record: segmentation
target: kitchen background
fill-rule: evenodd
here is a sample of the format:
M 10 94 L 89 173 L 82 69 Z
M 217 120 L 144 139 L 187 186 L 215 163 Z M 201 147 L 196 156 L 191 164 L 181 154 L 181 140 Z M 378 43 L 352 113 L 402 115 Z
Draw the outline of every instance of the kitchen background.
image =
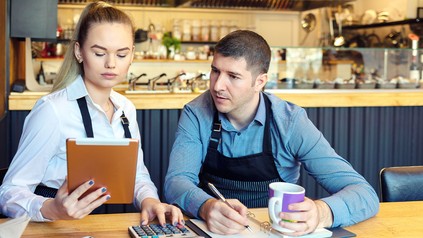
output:
M 420 76 L 410 77 L 410 52 L 390 52 L 395 57 L 402 54 L 396 62 L 390 61 L 381 66 L 385 56 L 378 50 L 356 50 L 357 60 L 346 62 L 341 54 L 323 55 L 332 52 L 309 48 L 313 47 L 380 48 L 411 48 L 409 33 L 423 34 L 423 29 L 417 24 L 399 24 L 355 29 L 356 25 L 370 25 L 386 22 L 400 22 L 418 17 L 417 8 L 423 5 L 422 0 L 330 1 L 278 1 L 285 5 L 269 4 L 277 1 L 268 1 L 268 5 L 258 6 L 261 8 L 248 7 L 251 1 L 238 2 L 236 6 L 228 6 L 220 1 L 215 2 L 225 6 L 213 9 L 201 2 L 211 3 L 214 1 L 187 1 L 181 3 L 177 1 L 129 1 L 119 0 L 113 1 L 132 16 L 137 29 L 135 61 L 128 76 L 128 83 L 138 77 L 138 84 L 145 84 L 155 81 L 164 86 L 154 88 L 158 90 L 185 92 L 203 90 L 207 89 L 207 82 L 209 69 L 209 61 L 212 57 L 214 43 L 229 32 L 238 29 L 251 29 L 263 35 L 272 47 L 273 51 L 272 63 L 269 72 L 271 79 L 267 88 L 323 88 L 318 86 L 326 84 L 328 88 L 336 88 L 336 84 L 341 84 L 340 88 L 358 87 L 355 82 L 368 83 L 366 87 L 375 88 L 377 83 L 382 83 L 388 87 L 404 81 L 404 87 L 419 87 Z M 26 60 L 27 69 L 33 68 L 33 72 L 25 72 L 26 86 L 30 91 L 49 91 L 61 62 L 60 58 L 66 50 L 66 40 L 70 39 L 74 26 L 87 0 L 59 0 L 57 26 L 57 36 L 60 40 L 56 43 L 32 41 L 33 54 L 39 60 Z M 124 89 L 140 92 L 149 92 L 153 87 L 130 87 L 127 83 L 120 86 Z M 327 57 L 333 57 L 338 62 L 327 67 L 320 62 Z M 173 4 L 181 6 L 173 9 L 170 15 L 168 7 L 153 7 Z M 168 83 L 176 78 L 178 87 L 169 87 Z M 285 86 L 279 80 L 288 79 Z M 416 65 L 420 63 L 420 59 L 415 57 Z M 198 81 L 199 88 L 191 84 Z M 156 59 L 160 59 L 160 68 Z M 305 46 L 309 49 L 298 49 Z M 395 71 L 387 71 L 394 67 Z M 173 61 L 163 61 L 168 58 Z
M 229 26 L 222 29 L 229 31 L 234 28 L 253 29 L 265 36 L 274 48 L 274 59 L 281 58 L 272 63 L 271 74 L 276 73 L 278 79 L 292 77 L 287 73 L 292 62 L 289 58 L 302 58 L 315 62 L 324 60 L 320 46 L 332 46 L 342 29 L 345 47 L 332 47 L 326 52 L 350 54 L 353 52 L 373 56 L 373 61 L 383 62 L 385 48 L 353 48 L 355 44 L 370 44 L 370 36 L 363 40 L 358 36 L 354 42 L 348 39 L 356 35 L 369 35 L 375 32 L 382 42 L 389 44 L 389 51 L 406 59 L 403 72 L 404 76 L 409 77 L 409 60 L 413 53 L 408 35 L 411 31 L 408 23 L 400 23 L 405 19 L 412 21 L 417 17 L 417 7 L 423 6 L 423 2 L 406 0 L 374 1 L 356 0 L 358 1 L 307 1 L 314 3 L 330 3 L 331 7 L 301 11 L 297 10 L 239 9 L 227 8 L 221 9 L 205 8 L 171 8 L 163 8 L 122 4 L 121 7 L 132 14 L 138 29 L 144 30 L 138 36 L 137 53 L 132 73 L 137 76 L 147 73 L 138 81 L 142 82 L 166 73 L 160 80 L 166 80 L 184 71 L 192 74 L 185 77 L 196 77 L 209 70 L 210 61 L 202 59 L 205 55 L 198 54 L 199 48 L 212 49 L 211 31 L 209 27 L 209 41 L 182 41 L 180 54 L 176 60 L 169 60 L 149 51 L 150 46 L 159 46 L 157 38 L 168 31 L 173 31 L 175 20 L 179 23 L 181 38 L 184 32 L 184 23 L 190 23 L 190 33 L 198 33 L 198 23 L 202 24 L 202 20 L 209 20 L 210 25 L 213 20 L 224 20 Z M 311 119 L 340 154 L 346 158 L 377 188 L 377 172 L 383 165 L 418 164 L 422 154 L 423 147 L 417 146 L 423 143 L 419 130 L 422 114 L 421 107 L 340 107 L 305 108 Z M 54 67 L 59 67 L 61 59 L 53 54 L 63 54 L 67 39 L 58 41 L 52 51 L 48 46 L 51 41 L 46 44 L 33 40 L 32 47 L 25 47 L 27 42 L 16 38 L 9 39 L 8 27 L 5 27 L 5 36 L 0 37 L 1 49 L 5 51 L 4 57 L 0 61 L 0 65 L 4 65 L 6 74 L 1 80 L 4 94 L 0 102 L 4 107 L 0 121 L 0 167 L 7 166 L 16 150 L 24 120 L 29 111 L 20 109 L 7 111 L 7 99 L 12 85 L 18 80 L 32 81 L 39 86 L 41 63 L 43 63 L 44 81 L 50 81 Z M 137 110 L 138 122 L 142 131 L 142 138 L 146 161 L 156 185 L 160 185 L 166 172 L 168 155 L 172 143 L 180 109 L 164 110 L 143 110 Z M 84 7 L 73 0 L 73 4 L 59 4 L 58 11 L 59 35 L 63 38 L 67 38 L 75 17 Z M 334 57 L 330 79 L 352 77 L 352 62 Z M 325 192 L 314 188 L 313 183 L 306 179 L 300 183 L 307 184 L 314 196 L 320 196 Z M 348 29 L 349 24 L 355 25 L 363 23 L 368 24 L 372 27 L 361 29 Z M 394 25 L 374 27 L 379 21 L 396 21 Z M 336 22 L 336 18 L 343 19 L 341 28 Z M 27 95 L 42 95 L 40 92 L 27 92 Z M 200 59 L 193 59 L 189 47 L 193 48 L 194 55 Z M 26 49 L 33 48 L 33 52 L 29 51 L 29 57 L 25 57 Z M 2 27 L 10 25 L 5 15 L 4 23 Z M 337 7 L 340 2 L 345 3 L 343 7 Z M 396 33 L 386 38 L 394 29 Z M 124 85 L 123 90 L 129 89 L 129 85 Z M 61 43 L 63 48 L 57 47 L 57 43 Z M 382 68 L 401 68 L 387 66 Z M 309 13 L 313 13 L 315 21 L 313 19 Z M 4 8 L 8 5 L 0 4 Z M 312 65 L 307 69 L 312 70 Z M 41 91 L 47 88 L 41 87 Z

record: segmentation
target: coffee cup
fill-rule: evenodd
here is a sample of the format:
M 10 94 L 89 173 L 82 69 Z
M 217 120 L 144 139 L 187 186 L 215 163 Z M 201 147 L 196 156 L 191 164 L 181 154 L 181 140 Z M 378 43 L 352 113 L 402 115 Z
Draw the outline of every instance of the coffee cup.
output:
M 280 227 L 279 223 L 282 219 L 278 216 L 280 212 L 295 212 L 288 209 L 288 205 L 294 203 L 298 203 L 304 201 L 305 192 L 304 188 L 298 185 L 290 183 L 282 182 L 276 182 L 269 184 L 269 198 L 268 209 L 271 225 L 272 223 L 272 228 L 278 231 L 287 233 L 288 232 L 294 232 L 288 229 Z M 289 221 L 288 219 L 283 221 Z M 294 220 L 289 222 L 295 222 Z

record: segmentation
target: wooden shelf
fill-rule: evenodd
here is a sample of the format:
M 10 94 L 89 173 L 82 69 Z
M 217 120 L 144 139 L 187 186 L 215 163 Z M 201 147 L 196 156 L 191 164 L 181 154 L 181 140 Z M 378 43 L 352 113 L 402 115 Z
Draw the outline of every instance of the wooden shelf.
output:
M 340 89 L 330 89 L 326 90 L 312 89 L 282 89 L 272 93 L 281 98 L 303 107 L 372 107 L 407 106 L 423 106 L 423 89 L 394 89 L 390 90 L 380 89 L 354 89 L 350 90 Z M 149 109 L 182 109 L 184 105 L 201 94 L 197 93 L 172 93 L 150 94 L 129 94 L 121 93 L 133 102 L 136 108 L 140 110 Z M 40 92 L 25 92 L 23 93 L 11 93 L 9 97 L 9 110 L 31 110 L 36 101 L 42 96 L 48 94 Z
M 417 18 L 415 19 L 410 19 L 399 21 L 386 22 L 380 23 L 376 23 L 365 25 L 347 25 L 343 26 L 343 30 L 363 29 L 380 27 L 393 26 L 411 24 L 423 24 L 423 18 Z
M 178 60 L 160 59 L 134 59 L 133 62 L 136 63 L 141 63 L 145 62 L 146 63 L 209 63 L 212 61 L 208 60 Z M 63 61 L 63 57 L 53 57 L 49 58 L 35 58 L 35 61 L 40 62 L 44 62 L 51 61 L 49 62 L 56 61 Z

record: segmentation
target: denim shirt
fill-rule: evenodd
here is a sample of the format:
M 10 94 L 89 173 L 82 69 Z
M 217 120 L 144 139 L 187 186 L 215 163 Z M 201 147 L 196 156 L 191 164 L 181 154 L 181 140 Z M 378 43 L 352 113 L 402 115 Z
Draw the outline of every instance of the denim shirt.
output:
M 352 168 L 351 164 L 337 154 L 321 133 L 308 118 L 304 109 L 266 92 L 272 104 L 271 108 L 273 115 L 270 126 L 271 130 L 272 150 L 277 168 L 282 179 L 287 182 L 297 183 L 300 175 L 300 168 L 302 164 L 308 174 L 314 178 L 331 196 L 322 198 L 330 207 L 334 218 L 333 227 L 348 226 L 374 216 L 379 210 L 379 199 L 373 187 L 359 174 Z M 167 202 L 176 204 L 191 216 L 198 217 L 198 211 L 202 204 L 211 197 L 197 186 L 199 182 L 198 175 L 206 155 L 211 132 L 211 128 L 213 117 L 213 102 L 209 90 L 186 105 L 182 112 L 176 134 L 176 138 L 171 152 L 169 166 L 165 181 L 165 195 Z M 254 120 L 245 128 L 239 131 L 234 128 L 224 114 L 219 114 L 222 124 L 222 141 L 217 149 L 227 157 L 236 157 L 261 152 L 264 131 L 265 111 L 264 102 L 260 94 L 260 103 Z

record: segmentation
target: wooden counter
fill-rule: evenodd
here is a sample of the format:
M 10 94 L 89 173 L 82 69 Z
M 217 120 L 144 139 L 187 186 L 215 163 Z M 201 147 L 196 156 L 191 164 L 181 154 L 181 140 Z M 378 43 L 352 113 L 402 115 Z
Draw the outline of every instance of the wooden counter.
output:
M 44 223 L 30 222 L 27 227 L 22 237 L 82 237 L 86 236 L 95 237 L 129 237 L 127 228 L 132 225 L 139 224 L 140 218 L 140 213 L 122 213 L 120 214 L 90 215 L 80 220 L 63 220 Z M 344 228 L 354 233 L 359 237 L 363 238 L 368 237 L 421 237 L 423 233 L 423 216 L 421 212 L 423 208 L 423 201 L 416 202 L 402 202 L 380 203 L 380 212 L 374 217 L 349 227 Z M 261 221 L 268 220 L 267 208 L 250 209 L 255 214 L 257 219 Z M 0 219 L 0 223 L 5 222 L 7 219 Z
M 303 107 L 373 107 L 396 106 L 423 106 L 423 89 L 418 89 L 368 90 L 361 89 L 345 90 L 338 89 L 324 90 L 313 89 L 309 90 L 291 89 L 285 90 L 272 90 L 271 92 L 283 99 L 294 103 Z M 125 94 L 135 105 L 137 109 L 180 109 L 188 102 L 201 94 L 196 93 L 165 93 L 161 94 Z M 9 110 L 31 110 L 36 101 L 42 96 L 46 94 L 42 92 L 25 92 L 23 93 L 11 93 L 9 97 Z

